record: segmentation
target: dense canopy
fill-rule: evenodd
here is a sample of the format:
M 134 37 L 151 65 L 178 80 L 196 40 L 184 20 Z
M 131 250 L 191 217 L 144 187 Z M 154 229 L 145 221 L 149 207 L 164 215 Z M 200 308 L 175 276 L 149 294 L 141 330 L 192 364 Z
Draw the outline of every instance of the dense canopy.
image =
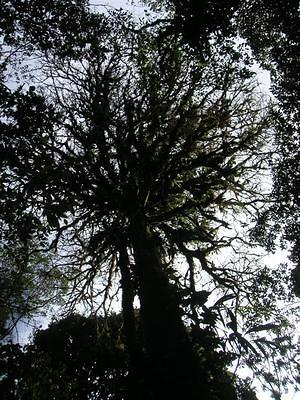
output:
M 298 368 L 293 327 L 298 310 L 291 289 L 291 267 L 267 265 L 262 257 L 264 245 L 270 251 L 276 249 L 277 237 L 294 242 L 293 259 L 297 261 L 297 236 L 299 209 L 297 193 L 297 150 L 286 152 L 297 140 L 296 92 L 286 83 L 294 77 L 280 61 L 274 42 L 256 42 L 246 16 L 253 15 L 254 1 L 242 7 L 239 1 L 223 2 L 165 2 L 168 14 L 155 14 L 140 21 L 124 11 L 92 13 L 84 1 L 25 1 L 3 1 L 1 21 L 2 52 L 1 81 L 0 203 L 1 217 L 1 287 L 5 288 L 1 298 L 0 330 L 5 331 L 5 321 L 31 315 L 47 303 L 63 299 L 66 310 L 84 309 L 87 313 L 100 314 L 103 324 L 114 309 L 122 308 L 122 332 L 126 353 L 126 369 L 131 383 L 118 398 L 173 399 L 250 399 L 254 392 L 243 391 L 235 376 L 240 366 L 247 366 L 278 400 L 289 383 L 297 383 Z M 275 91 L 284 108 L 261 92 L 252 67 L 254 57 L 281 77 Z M 275 6 L 264 20 L 266 28 L 271 29 L 280 14 Z M 289 47 L 283 39 L 281 44 L 290 54 L 290 64 L 296 66 L 293 56 L 297 42 L 293 37 Z M 287 13 L 275 36 L 286 34 L 291 15 Z M 297 266 L 293 273 L 294 289 L 299 290 L 299 270 Z M 238 32 L 251 44 L 253 56 L 244 41 L 235 39 Z M 266 12 L 263 6 L 255 17 L 263 19 Z M 235 367 L 234 373 L 225 370 L 231 365 Z M 294 117 L 286 122 L 287 114 Z

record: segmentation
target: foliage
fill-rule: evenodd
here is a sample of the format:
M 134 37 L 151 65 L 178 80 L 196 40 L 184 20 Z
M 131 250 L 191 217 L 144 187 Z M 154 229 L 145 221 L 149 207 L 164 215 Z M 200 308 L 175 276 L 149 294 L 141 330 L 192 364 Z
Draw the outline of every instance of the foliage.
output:
M 19 210 L 28 206 L 24 204 L 24 194 L 13 177 L 16 171 L 33 170 L 36 166 L 29 161 L 33 146 L 37 151 L 44 139 L 44 135 L 38 136 L 42 128 L 44 133 L 50 128 L 49 121 L 47 125 L 46 115 L 51 118 L 53 110 L 46 107 L 42 97 L 37 95 L 32 86 L 25 94 L 20 88 L 14 91 L 10 91 L 3 86 L 1 101 L 1 185 L 2 201 L 0 207 L 2 217 L 1 226 L 1 246 L 0 250 L 1 258 L 1 337 L 10 333 L 15 324 L 20 318 L 32 316 L 38 310 L 44 307 L 51 296 L 54 300 L 56 289 L 63 288 L 64 283 L 62 277 L 58 275 L 57 271 L 52 270 L 48 255 L 37 250 L 39 246 L 44 247 L 48 245 L 46 237 L 47 227 L 28 210 L 24 211 Z M 56 121 L 53 113 L 52 124 Z M 43 162 L 47 162 L 42 153 Z M 4 216 L 9 215 L 9 220 Z
M 185 1 L 170 0 L 159 2 L 169 14 L 169 18 L 165 23 L 173 27 L 182 36 L 183 40 L 204 57 L 210 50 L 210 44 L 219 37 L 222 41 L 234 37 L 239 40 L 243 39 L 247 43 L 255 61 L 263 68 L 271 72 L 271 90 L 278 101 L 278 108 L 274 116 L 277 122 L 275 138 L 277 146 L 277 155 L 270 160 L 274 176 L 273 197 L 277 201 L 267 212 L 260 214 L 257 220 L 260 232 L 259 239 L 266 243 L 266 248 L 275 247 L 276 238 L 281 237 L 281 245 L 284 249 L 291 244 L 291 260 L 296 264 L 294 273 L 295 293 L 299 292 L 299 285 L 295 279 L 299 272 L 299 198 L 298 194 L 299 182 L 299 120 L 300 88 L 299 63 L 300 23 L 299 2 L 295 0 L 284 2 L 280 0 L 272 1 L 258 0 L 221 2 L 217 1 Z
M 0 271 L 1 275 L 0 284 L 1 297 L 0 310 L 0 339 L 12 334 L 13 329 L 20 320 L 25 320 L 37 314 L 41 314 L 46 311 L 47 305 L 50 297 L 54 301 L 56 291 L 55 287 L 62 289 L 62 282 L 54 272 L 50 273 L 48 267 L 48 261 L 44 255 L 36 254 L 29 256 L 23 246 L 14 242 L 13 246 L 9 247 L 6 243 L 1 250 L 1 264 Z
M 227 1 L 223 0 L 203 0 L 199 1 L 191 0 L 186 1 L 174 0 L 167 0 L 155 1 L 147 0 L 143 1 L 154 10 L 159 11 L 163 10 L 172 17 L 167 21 L 172 27 L 172 31 L 181 34 L 184 40 L 199 51 L 204 52 L 209 51 L 209 42 L 212 37 L 221 39 L 221 40 L 235 33 L 235 27 L 232 23 L 233 16 L 241 4 L 240 0 L 231 0 Z
M 298 190 L 299 184 L 299 119 L 300 89 L 299 85 L 300 79 L 298 66 L 299 62 L 300 40 L 299 34 L 300 18 L 298 1 L 291 0 L 287 2 L 275 1 L 270 5 L 267 1 L 250 2 L 246 7 L 242 7 L 240 14 L 240 29 L 242 34 L 248 41 L 254 54 L 263 67 L 271 71 L 272 85 L 272 91 L 279 101 L 277 116 L 277 125 L 276 140 L 278 147 L 278 156 L 273 162 L 274 184 L 274 196 L 277 200 L 275 205 L 269 211 L 268 224 L 273 225 L 270 221 L 276 221 L 277 227 L 272 226 L 271 230 L 278 230 L 279 226 L 283 227 L 283 239 L 285 247 L 288 240 L 292 245 L 291 259 L 295 262 L 297 270 L 299 270 L 299 202 Z M 270 229 L 266 228 L 265 236 L 270 235 Z M 295 293 L 299 292 L 296 284 Z
M 64 9 L 61 2 L 47 2 L 39 9 L 32 0 L 30 13 L 22 12 L 23 2 L 4 2 L 8 16 L 4 18 L 4 43 L 9 49 L 3 65 L 3 89 L 4 93 L 1 145 L 5 155 L 1 167 L 1 205 L 4 243 L 21 244 L 33 256 L 45 253 L 47 261 L 43 268 L 68 283 L 67 306 L 72 310 L 80 302 L 94 312 L 101 309 L 105 316 L 121 289 L 125 341 L 128 352 L 132 379 L 145 383 L 148 398 L 183 398 L 198 399 L 200 391 L 209 398 L 231 398 L 237 394 L 214 393 L 214 385 L 204 372 L 202 358 L 219 365 L 219 361 L 209 347 L 223 346 L 236 362 L 249 364 L 262 378 L 274 377 L 277 392 L 292 379 L 295 368 L 290 330 L 284 314 L 279 312 L 276 294 L 285 302 L 288 291 L 284 280 L 271 273 L 254 254 L 258 244 L 253 222 L 269 209 L 272 198 L 264 183 L 269 171 L 269 160 L 274 154 L 273 140 L 274 112 L 268 101 L 259 95 L 246 57 L 231 40 L 218 40 L 231 32 L 229 23 L 237 2 L 209 3 L 208 10 L 196 9 L 209 24 L 203 27 L 203 44 L 200 55 L 184 44 L 179 31 L 166 29 L 165 20 L 140 26 L 126 13 L 90 14 L 83 4 L 69 3 L 76 16 L 66 30 L 69 8 Z M 143 334 L 140 344 L 133 305 L 136 295 L 140 302 L 140 323 Z M 5 82 L 5 74 L 16 75 L 23 85 L 16 89 L 9 89 Z M 292 373 L 276 377 L 276 369 L 289 361 Z M 235 256 L 220 260 L 217 255 L 225 247 L 232 249 Z M 194 346 L 191 331 L 202 337 L 205 346 Z M 281 353 L 279 359 L 270 355 L 269 349 L 285 348 L 291 349 Z M 254 367 L 268 360 L 271 375 Z M 40 266 L 32 260 L 28 264 L 35 274 Z M 266 331 L 272 336 L 271 344 L 263 337 Z M 225 8 L 229 12 L 227 20 L 220 18 Z M 47 24 L 41 34 L 41 24 L 46 14 Z M 20 63 L 10 62 L 15 54 Z M 212 381 L 219 375 L 214 369 Z
M 26 400 L 79 399 L 128 399 L 129 384 L 137 385 L 137 382 L 131 383 L 129 375 L 129 359 L 124 342 L 122 330 L 122 319 L 120 315 L 112 315 L 105 319 L 98 317 L 85 317 L 75 314 L 53 323 L 45 330 L 35 332 L 33 343 L 26 346 L 22 350 L 18 344 L 6 344 L 1 347 L 1 357 L 0 370 L 2 377 L 0 384 L 0 389 L 3 400 L 16 399 Z M 228 398 L 234 398 L 234 385 L 225 371 L 224 367 L 228 361 L 223 353 L 215 351 L 218 341 L 210 332 L 192 332 L 193 341 L 197 346 L 201 354 L 202 364 L 202 374 L 214 389 L 214 394 L 218 399 L 221 392 L 227 392 Z M 246 400 L 251 393 L 245 382 L 236 382 L 237 390 L 243 392 L 241 399 Z
M 3 400 L 14 399 L 48 399 L 91 399 L 95 398 L 102 399 L 124 399 L 125 379 L 128 372 L 128 358 L 124 351 L 124 346 L 120 337 L 120 318 L 112 316 L 106 321 L 100 318 L 86 318 L 79 315 L 72 315 L 64 319 L 51 324 L 49 328 L 43 331 L 36 331 L 32 345 L 27 345 L 22 351 L 18 345 L 8 344 L 1 347 L 1 373 L 2 377 L 0 385 Z

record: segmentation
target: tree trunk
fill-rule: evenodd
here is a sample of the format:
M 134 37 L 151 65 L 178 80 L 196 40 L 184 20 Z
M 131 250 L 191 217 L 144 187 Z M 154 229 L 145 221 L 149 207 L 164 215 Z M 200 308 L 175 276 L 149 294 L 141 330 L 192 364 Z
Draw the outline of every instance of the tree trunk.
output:
M 138 337 L 137 326 L 137 317 L 136 317 L 133 305 L 134 299 L 134 290 L 130 268 L 126 245 L 124 242 L 120 242 L 118 248 L 119 257 L 118 264 L 121 274 L 122 279 L 121 283 L 122 289 L 122 304 L 123 326 L 123 330 L 125 338 L 125 342 L 129 356 L 130 363 L 129 368 L 128 391 L 127 395 L 129 400 L 135 400 L 146 399 L 147 393 L 145 379 L 145 363 L 144 361 L 140 338 Z
M 175 290 L 170 284 L 156 245 L 142 215 L 136 215 L 131 224 L 131 237 L 139 284 L 139 295 L 141 306 L 141 317 L 143 332 L 143 337 L 147 359 L 149 385 L 152 389 L 152 400 L 167 399 L 177 400 L 207 398 L 203 392 L 204 386 L 200 383 L 199 364 L 198 357 L 193 349 L 182 321 L 178 298 Z

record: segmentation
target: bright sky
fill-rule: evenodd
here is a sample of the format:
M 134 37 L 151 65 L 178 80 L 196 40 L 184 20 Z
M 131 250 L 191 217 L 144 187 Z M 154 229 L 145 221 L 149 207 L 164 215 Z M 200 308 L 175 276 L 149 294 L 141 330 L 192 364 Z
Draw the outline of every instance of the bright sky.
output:
M 104 1 L 98 0 L 90 0 L 90 4 L 93 9 L 93 6 L 95 10 L 97 10 L 101 11 L 101 8 L 114 8 L 119 9 L 121 8 L 130 11 L 134 12 L 136 15 L 141 16 L 144 14 L 145 6 L 138 3 L 136 0 L 134 5 L 133 2 L 129 0 L 102 0 Z

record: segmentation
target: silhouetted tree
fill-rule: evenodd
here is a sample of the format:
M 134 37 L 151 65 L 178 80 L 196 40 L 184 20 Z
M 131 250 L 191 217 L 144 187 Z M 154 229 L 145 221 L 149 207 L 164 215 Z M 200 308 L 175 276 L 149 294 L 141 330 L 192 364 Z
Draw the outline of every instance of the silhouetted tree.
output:
M 284 1 L 276 0 L 271 2 L 263 0 L 238 1 L 195 1 L 163 0 L 156 2 L 144 1 L 157 9 L 157 4 L 161 5 L 168 16 L 161 24 L 161 29 L 165 32 L 176 32 L 182 37 L 183 41 L 187 43 L 205 58 L 209 54 L 211 41 L 222 40 L 243 39 L 251 49 L 255 61 L 271 73 L 271 90 L 279 102 L 274 118 L 277 122 L 276 134 L 277 152 L 277 157 L 271 160 L 274 178 L 273 197 L 277 202 L 258 218 L 258 225 L 259 239 L 264 242 L 267 248 L 274 247 L 279 234 L 285 248 L 288 242 L 292 244 L 291 259 L 296 265 L 293 275 L 295 294 L 299 292 L 299 232 L 299 180 L 298 173 L 300 165 L 299 144 L 300 75 L 299 68 L 300 40 L 300 23 L 299 2 L 295 0 Z
M 300 206 L 298 193 L 299 189 L 299 165 L 300 156 L 299 152 L 300 130 L 300 74 L 299 70 L 300 36 L 300 23 L 299 2 L 291 0 L 284 3 L 280 1 L 275 1 L 270 4 L 265 1 L 253 2 L 248 9 L 241 10 L 240 27 L 242 33 L 249 43 L 254 54 L 263 67 L 271 71 L 271 90 L 278 100 L 276 139 L 278 147 L 278 157 L 273 162 L 274 184 L 274 196 L 276 203 L 263 217 L 266 222 L 263 235 L 265 241 L 274 243 L 274 232 L 283 230 L 282 239 L 286 247 L 288 242 L 292 244 L 291 259 L 296 265 L 294 276 L 295 292 L 299 293 L 299 280 L 298 276 L 300 268 L 299 235 L 299 220 Z
M 102 318 L 88 318 L 78 315 L 72 315 L 64 319 L 51 324 L 47 330 L 35 332 L 33 343 L 21 349 L 19 345 L 8 344 L 1 347 L 1 373 L 3 377 L 0 384 L 1 398 L 5 400 L 12 399 L 42 399 L 90 399 L 94 398 L 101 399 L 124 399 L 124 393 L 126 388 L 125 381 L 128 370 L 128 360 L 124 350 L 124 346 L 121 336 L 121 325 L 120 317 L 112 316 L 106 320 Z
M 28 57 L 34 57 L 34 62 L 23 75 L 18 65 L 10 67 L 23 79 L 24 85 L 15 92 L 9 91 L 12 101 L 3 104 L 3 131 L 1 139 L 3 153 L 10 155 L 2 161 L 1 207 L 4 230 L 3 240 L 21 241 L 31 254 L 44 253 L 51 257 L 45 273 L 55 273 L 69 283 L 68 306 L 72 308 L 79 302 L 105 313 L 121 288 L 125 340 L 133 376 L 144 381 L 148 398 L 197 399 L 201 397 L 227 399 L 237 398 L 234 391 L 217 393 L 200 366 L 207 347 L 196 347 L 186 326 L 197 336 L 217 332 L 224 347 L 230 346 L 235 360 L 245 360 L 255 371 L 272 352 L 271 360 L 277 368 L 284 357 L 288 360 L 291 341 L 286 321 L 276 308 L 276 293 L 284 294 L 284 279 L 278 280 L 237 246 L 240 241 L 254 246 L 246 232 L 236 233 L 231 227 L 240 220 L 240 227 L 265 209 L 269 200 L 261 185 L 259 171 L 265 171 L 271 149 L 263 145 L 271 139 L 272 118 L 267 102 L 257 95 L 251 76 L 237 50 L 226 42 L 214 41 L 205 62 L 183 44 L 178 34 L 161 35 L 161 25 L 139 26 L 125 13 L 95 15 L 73 2 L 76 17 L 68 29 L 64 28 L 70 10 L 58 2 L 45 2 L 37 11 L 36 2 L 20 2 L 33 7 L 16 13 L 18 24 L 5 39 L 12 55 L 17 47 L 19 60 L 26 64 Z M 230 246 L 240 255 L 239 259 L 219 263 L 212 258 L 221 248 Z M 139 344 L 133 305 L 136 295 L 139 299 L 142 339 Z M 276 336 L 269 341 L 263 337 L 265 330 Z M 286 351 L 276 356 L 278 345 Z M 216 299 L 208 301 L 212 292 Z M 17 1 L 12 9 L 19 10 Z M 5 2 L 9 12 L 12 5 Z M 180 258 L 186 261 L 181 267 Z
M 87 318 L 77 314 L 73 314 L 61 320 L 51 323 L 48 329 L 35 332 L 33 342 L 22 349 L 18 344 L 7 344 L 0 347 L 0 371 L 1 375 L 0 390 L 2 400 L 33 400 L 37 399 L 41 400 L 108 399 L 131 399 L 135 389 L 130 386 L 140 385 L 140 399 L 146 395 L 142 381 L 131 380 L 129 372 L 129 359 L 124 342 L 123 322 L 121 315 L 111 315 L 107 318 L 99 317 L 91 317 Z M 215 398 L 219 398 L 221 392 L 233 393 L 236 389 L 244 400 L 254 395 L 249 389 L 246 382 L 232 381 L 227 374 L 225 368 L 228 361 L 228 355 L 216 350 L 218 339 L 207 331 L 201 335 L 192 335 L 193 342 L 199 346 L 205 346 L 201 368 L 201 373 L 214 389 Z M 136 318 L 138 323 L 138 314 L 136 310 Z

